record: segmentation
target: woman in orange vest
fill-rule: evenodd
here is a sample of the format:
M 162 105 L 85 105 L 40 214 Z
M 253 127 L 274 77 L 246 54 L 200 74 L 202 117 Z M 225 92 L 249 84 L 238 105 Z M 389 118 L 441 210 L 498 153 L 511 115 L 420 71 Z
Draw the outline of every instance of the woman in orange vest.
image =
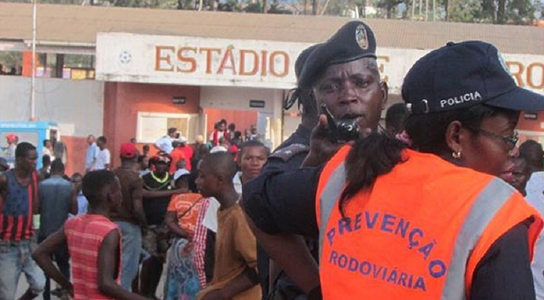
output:
M 243 188 L 243 204 L 257 238 L 271 256 L 312 299 L 344 299 L 439 299 L 458 300 L 535 299 L 530 263 L 534 242 L 542 227 L 542 220 L 517 191 L 496 177 L 507 160 L 516 154 L 517 135 L 514 129 L 521 111 L 544 111 L 544 97 L 516 86 L 496 48 L 490 44 L 474 41 L 447 45 L 431 52 L 416 62 L 405 78 L 402 94 L 409 112 L 402 141 L 383 133 L 372 133 L 350 145 L 341 147 L 324 166 L 303 169 L 288 173 L 263 174 Z M 322 116 L 314 133 L 310 152 L 305 165 L 323 164 L 323 157 L 331 157 L 322 151 L 334 146 L 326 139 L 327 119 Z M 319 280 L 316 267 L 302 245 L 292 234 L 319 236 L 320 244 Z M 336 92 L 340 102 L 344 96 L 339 85 Z M 318 80 L 313 90 L 320 89 L 323 83 Z

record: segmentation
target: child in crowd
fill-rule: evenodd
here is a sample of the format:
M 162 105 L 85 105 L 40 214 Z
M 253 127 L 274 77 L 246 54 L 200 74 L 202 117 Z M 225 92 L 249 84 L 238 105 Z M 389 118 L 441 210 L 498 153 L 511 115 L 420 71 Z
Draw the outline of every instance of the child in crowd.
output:
M 90 172 L 84 176 L 82 186 L 83 192 L 89 203 L 87 214 L 75 217 L 66 221 L 64 227 L 41 243 L 32 256 L 46 274 L 57 282 L 65 289 L 69 291 L 75 299 L 113 299 L 142 300 L 147 299 L 125 290 L 119 285 L 121 260 L 120 232 L 116 224 L 108 219 L 111 209 L 121 203 L 121 189 L 119 181 L 113 172 L 104 170 Z M 67 244 L 72 261 L 73 284 L 52 263 L 51 256 L 62 244 Z
M 195 299 L 196 295 L 200 290 L 199 279 L 195 262 L 195 247 L 193 238 L 199 212 L 202 206 L 207 200 L 197 193 L 189 193 L 189 182 L 190 173 L 185 169 L 180 169 L 174 175 L 175 188 L 184 189 L 188 192 L 172 196 L 172 200 L 169 204 L 165 218 L 165 222 L 170 232 L 173 236 L 171 246 L 168 253 L 167 272 L 167 276 L 165 284 L 164 300 Z
M 248 226 L 243 212 L 238 202 L 240 196 L 236 191 L 233 184 L 233 178 L 236 172 L 236 166 L 230 154 L 225 152 L 209 154 L 199 163 L 197 185 L 203 197 L 215 197 L 220 204 L 220 208 L 217 214 L 218 226 L 215 248 L 215 262 L 212 280 L 208 286 L 196 296 L 198 300 L 228 299 L 237 300 L 261 300 L 261 290 L 258 284 L 259 280 L 256 269 L 256 240 Z

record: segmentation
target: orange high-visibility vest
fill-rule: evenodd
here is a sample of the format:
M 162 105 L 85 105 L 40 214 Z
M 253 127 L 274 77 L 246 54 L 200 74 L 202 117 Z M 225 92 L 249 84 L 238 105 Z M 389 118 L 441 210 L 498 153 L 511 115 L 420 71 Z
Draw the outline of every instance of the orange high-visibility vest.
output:
M 339 299 L 432 299 L 455 300 L 468 299 L 474 271 L 478 263 L 497 239 L 514 226 L 531 217 L 535 219 L 529 230 L 529 249 L 533 249 L 536 238 L 542 227 L 542 221 L 537 212 L 526 203 L 520 194 L 500 179 L 466 168 L 457 167 L 434 155 L 407 150 L 403 154 L 408 160 L 399 164 L 389 173 L 378 177 L 371 192 L 359 192 L 346 203 L 344 218 L 338 208 L 338 201 L 345 184 L 345 159 L 351 148 L 345 145 L 326 165 L 320 177 L 316 199 L 316 209 L 318 224 L 320 228 L 320 273 L 324 300 Z

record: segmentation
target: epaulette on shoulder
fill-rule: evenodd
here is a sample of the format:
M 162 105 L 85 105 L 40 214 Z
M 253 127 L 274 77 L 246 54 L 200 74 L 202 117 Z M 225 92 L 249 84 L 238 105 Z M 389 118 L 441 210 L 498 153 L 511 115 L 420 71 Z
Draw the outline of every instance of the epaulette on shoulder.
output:
M 302 144 L 301 144 L 295 143 L 297 144 L 292 144 L 288 146 L 278 150 L 272 154 L 271 154 L 269 158 L 277 158 L 283 160 L 284 162 L 299 154 L 306 152 L 310 150 L 309 146 Z

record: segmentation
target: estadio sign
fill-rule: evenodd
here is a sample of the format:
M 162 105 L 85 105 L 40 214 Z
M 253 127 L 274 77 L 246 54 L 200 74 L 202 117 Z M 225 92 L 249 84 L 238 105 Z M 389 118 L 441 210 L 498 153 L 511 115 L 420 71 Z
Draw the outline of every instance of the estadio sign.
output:
M 211 39 L 207 38 L 160 36 L 152 36 L 116 33 L 110 33 L 97 35 L 97 80 L 160 83 L 205 86 L 231 86 L 277 88 L 292 88 L 296 80 L 293 69 L 296 57 L 308 44 L 242 40 Z
M 312 44 L 269 41 L 223 39 L 130 34 L 124 33 L 99 33 L 97 37 L 97 48 L 96 79 L 104 81 L 131 82 L 209 86 L 232 86 L 289 89 L 295 86 L 294 64 L 300 52 Z M 424 50 L 385 48 L 378 47 L 378 63 L 383 79 L 388 82 L 391 92 L 399 93 L 405 75 L 414 62 L 430 50 Z M 511 73 L 518 85 L 544 94 L 544 55 L 503 54 Z

